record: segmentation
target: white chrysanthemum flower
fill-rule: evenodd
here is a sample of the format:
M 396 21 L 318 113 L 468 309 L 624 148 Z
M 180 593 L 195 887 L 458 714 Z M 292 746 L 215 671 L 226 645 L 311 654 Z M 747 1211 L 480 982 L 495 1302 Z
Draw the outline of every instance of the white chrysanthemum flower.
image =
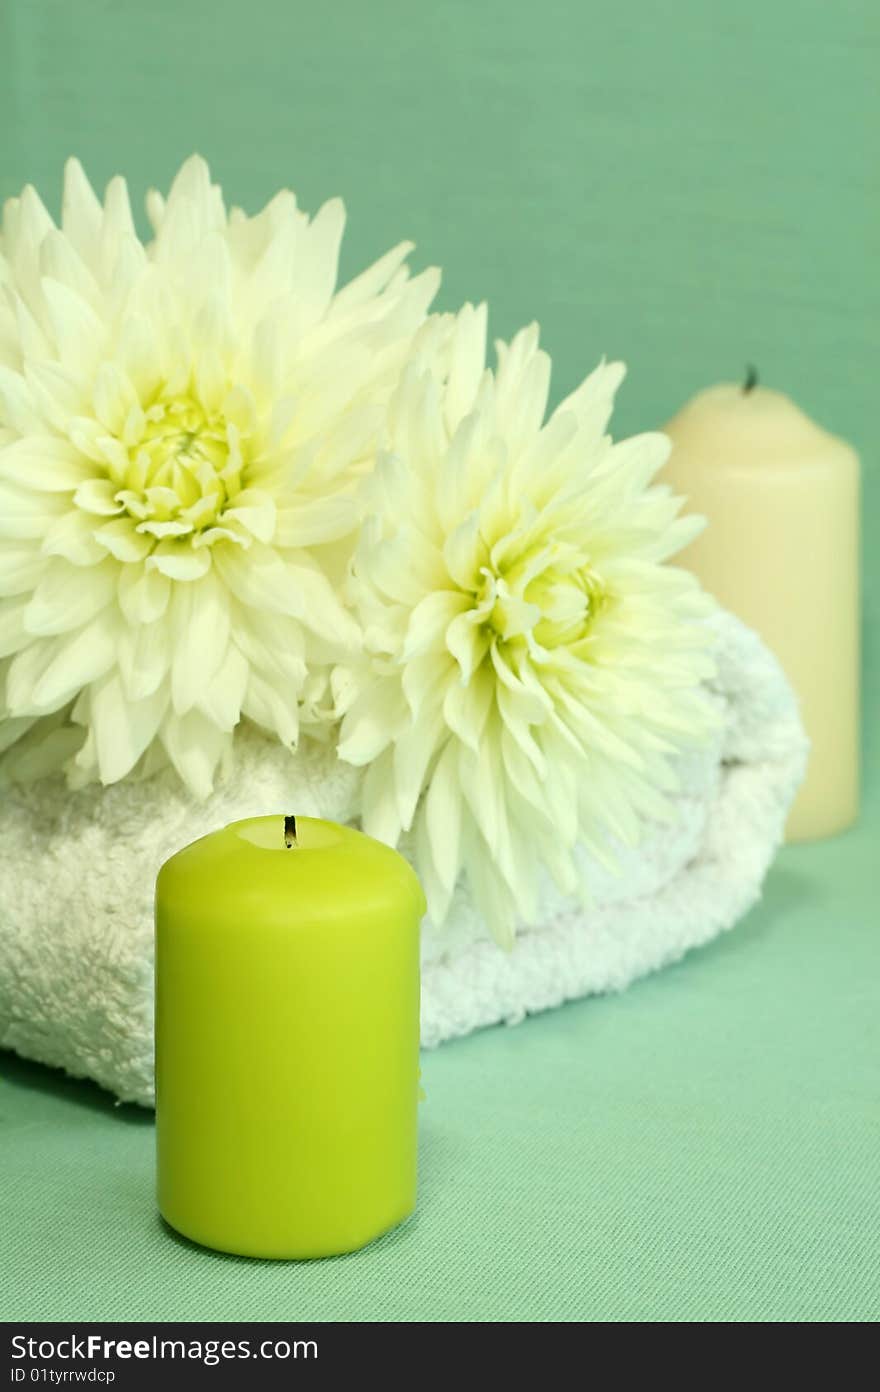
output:
M 74 755 L 73 779 L 114 782 L 163 752 L 196 794 L 205 794 L 242 715 L 293 744 L 301 721 L 324 715 L 327 670 L 356 638 L 356 626 L 337 598 L 338 572 L 358 520 L 354 485 L 372 460 L 378 428 L 402 362 L 436 288 L 436 272 L 409 281 L 402 244 L 337 293 L 335 287 L 344 208 L 332 200 L 311 221 L 297 209 L 293 193 L 282 192 L 255 218 L 226 208 L 203 160 L 187 161 L 166 200 L 154 192 L 147 201 L 156 239 L 144 246 L 134 228 L 125 182 L 114 178 L 101 205 L 76 161 L 67 166 L 61 227 L 56 227 L 32 187 L 6 205 L 0 240 L 0 749 L 26 736 L 15 752 L 41 772 L 50 758 Z
M 578 846 L 607 861 L 613 842 L 636 842 L 645 820 L 667 817 L 675 754 L 704 736 L 715 721 L 701 683 L 713 670 L 705 616 L 710 604 L 690 575 L 663 563 L 694 534 L 694 519 L 677 519 L 680 501 L 650 482 L 668 454 L 666 437 L 649 433 L 613 445 L 605 431 L 623 366 L 602 364 L 544 423 L 551 366 L 532 327 L 498 349 L 498 372 L 485 371 L 485 312 L 468 307 L 456 318 L 430 321 L 391 401 L 387 446 L 369 483 L 369 511 L 354 558 L 352 585 L 370 659 L 336 674 L 344 714 L 339 753 L 353 764 L 369 765 L 364 781 L 364 827 L 392 844 L 411 826 L 416 857 L 435 923 L 443 920 L 462 869 L 499 941 L 510 943 L 516 922 L 535 920 L 541 868 L 547 867 L 565 891 L 581 892 Z

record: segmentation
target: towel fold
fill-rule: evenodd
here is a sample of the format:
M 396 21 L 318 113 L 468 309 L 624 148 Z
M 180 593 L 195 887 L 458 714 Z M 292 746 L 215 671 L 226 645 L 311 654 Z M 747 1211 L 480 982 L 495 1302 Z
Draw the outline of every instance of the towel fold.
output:
M 286 809 L 347 822 L 358 815 L 359 772 L 338 762 L 332 745 L 306 744 L 293 756 L 253 729 L 241 732 L 234 772 L 205 803 L 194 804 L 170 770 L 145 781 L 69 792 L 59 778 L 5 790 L 0 814 L 0 1044 L 30 1058 L 91 1078 L 124 1100 L 153 1104 L 153 888 L 160 864 L 183 844 L 236 819 Z M 727 613 L 716 617 L 718 673 L 713 689 L 723 717 L 715 744 L 683 762 L 676 820 L 665 827 L 648 826 L 637 849 L 619 850 L 620 873 L 589 866 L 594 902 L 588 910 L 565 899 L 548 880 L 543 892 L 541 923 L 520 930 L 513 951 L 505 952 L 491 940 L 463 885 L 457 891 L 449 920 L 442 930 L 425 921 L 422 934 L 422 1042 L 427 1047 L 497 1022 L 515 1023 L 525 1016 L 586 994 L 617 990 L 732 926 L 757 899 L 805 766 L 806 742 L 793 694 L 777 663 L 757 637 Z

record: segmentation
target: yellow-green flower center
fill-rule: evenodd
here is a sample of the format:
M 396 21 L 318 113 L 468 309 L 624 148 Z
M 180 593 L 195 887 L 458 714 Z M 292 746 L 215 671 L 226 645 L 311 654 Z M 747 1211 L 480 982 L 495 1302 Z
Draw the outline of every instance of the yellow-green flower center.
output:
M 589 566 L 559 576 L 551 570 L 537 577 L 526 589 L 526 597 L 540 608 L 542 616 L 534 631 L 536 642 L 548 649 L 564 646 L 571 647 L 587 636 L 597 615 L 609 602 L 608 591 L 600 576 Z
M 237 432 L 219 413 L 208 413 L 198 400 L 188 395 L 165 400 L 159 398 L 146 412 L 146 422 L 140 438 L 128 448 L 128 462 L 115 499 L 136 522 L 157 536 L 183 535 L 208 529 L 220 522 L 225 510 L 241 490 L 244 464 Z
M 596 617 L 609 601 L 608 590 L 599 574 L 589 566 L 567 571 L 550 566 L 522 586 L 511 579 L 483 567 L 481 581 L 474 594 L 475 612 L 491 635 L 503 641 L 510 641 L 530 632 L 538 644 L 547 649 L 576 644 L 588 635 Z

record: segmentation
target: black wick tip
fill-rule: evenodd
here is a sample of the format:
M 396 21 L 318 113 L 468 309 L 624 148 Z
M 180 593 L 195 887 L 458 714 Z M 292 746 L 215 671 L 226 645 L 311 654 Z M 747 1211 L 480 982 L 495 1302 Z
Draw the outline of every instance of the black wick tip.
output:
M 296 817 L 292 815 L 287 815 L 284 819 L 284 841 L 285 845 L 288 849 L 297 845 L 297 836 Z
M 746 368 L 746 377 L 743 386 L 743 394 L 749 394 L 759 382 L 758 372 L 754 365 L 748 364 Z

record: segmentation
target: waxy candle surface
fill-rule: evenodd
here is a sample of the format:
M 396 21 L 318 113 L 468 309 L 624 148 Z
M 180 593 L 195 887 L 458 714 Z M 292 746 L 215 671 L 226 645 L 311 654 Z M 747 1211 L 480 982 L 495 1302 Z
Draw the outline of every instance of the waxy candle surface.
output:
M 237 822 L 182 849 L 161 868 L 156 891 L 156 1046 L 158 1203 L 168 1223 L 197 1242 L 231 1252 L 266 1257 L 320 1257 L 358 1248 L 404 1219 L 415 1208 L 419 1022 L 419 926 L 425 902 L 414 872 L 398 853 L 350 828 L 297 817 L 297 845 L 285 846 L 283 815 Z
M 709 525 L 675 562 L 693 569 L 707 590 L 760 634 L 780 660 L 797 694 L 811 747 L 806 778 L 790 814 L 787 830 L 789 840 L 811 839 L 843 830 L 857 816 L 859 776 L 859 462 L 850 446 L 819 428 L 783 394 L 760 387 L 723 385 L 701 392 L 664 427 L 674 446 L 664 475 L 675 491 L 686 496 L 689 510 L 704 514 Z

